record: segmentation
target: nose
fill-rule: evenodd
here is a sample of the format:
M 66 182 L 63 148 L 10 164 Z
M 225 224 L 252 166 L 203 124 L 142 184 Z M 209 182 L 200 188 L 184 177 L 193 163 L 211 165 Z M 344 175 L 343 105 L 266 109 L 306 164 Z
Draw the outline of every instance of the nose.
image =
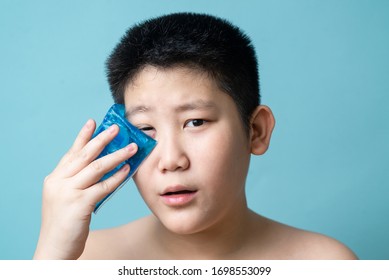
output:
M 185 145 L 184 141 L 178 136 L 169 135 L 171 136 L 166 136 L 162 139 L 158 139 L 158 143 L 157 147 L 159 150 L 158 155 L 159 153 L 158 169 L 163 173 L 174 171 L 185 170 L 189 168 L 190 162 L 188 157 L 185 151 Z

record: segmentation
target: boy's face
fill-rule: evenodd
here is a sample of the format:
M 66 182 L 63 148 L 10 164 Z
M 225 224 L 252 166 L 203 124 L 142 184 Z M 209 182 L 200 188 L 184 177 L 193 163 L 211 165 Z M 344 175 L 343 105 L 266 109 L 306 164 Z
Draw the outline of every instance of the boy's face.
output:
M 228 220 L 229 216 L 246 205 L 244 186 L 250 159 L 250 143 L 245 131 L 235 104 L 231 97 L 220 91 L 215 82 L 206 75 L 197 71 L 184 68 L 160 69 L 149 66 L 140 72 L 134 81 L 126 87 L 125 102 L 127 116 L 130 122 L 158 141 L 157 146 L 135 174 L 134 179 L 145 202 L 166 228 L 176 233 L 187 234 L 201 231 Z

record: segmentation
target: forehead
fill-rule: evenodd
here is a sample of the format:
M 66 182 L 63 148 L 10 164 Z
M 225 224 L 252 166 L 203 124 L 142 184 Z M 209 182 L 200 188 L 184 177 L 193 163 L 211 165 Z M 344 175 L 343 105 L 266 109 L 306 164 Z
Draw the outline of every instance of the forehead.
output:
M 146 66 L 134 76 L 131 82 L 128 83 L 126 87 L 126 92 L 132 91 L 136 90 L 140 88 L 147 88 L 155 86 L 160 86 L 160 87 L 172 85 L 178 86 L 180 82 L 184 82 L 188 86 L 195 85 L 203 87 L 213 88 L 217 86 L 216 82 L 206 72 L 199 69 L 184 67 L 179 66 L 175 67 L 164 68 L 151 66 Z
M 227 95 L 219 89 L 216 82 L 206 73 L 196 69 L 180 67 L 169 68 L 165 69 L 149 66 L 147 66 L 139 72 L 127 86 L 125 92 L 125 101 L 126 107 L 131 106 L 136 106 L 148 104 L 163 103 L 169 100 L 169 104 L 178 106 L 183 103 L 194 102 L 198 104 L 202 103 L 205 105 L 217 102 L 222 98 Z

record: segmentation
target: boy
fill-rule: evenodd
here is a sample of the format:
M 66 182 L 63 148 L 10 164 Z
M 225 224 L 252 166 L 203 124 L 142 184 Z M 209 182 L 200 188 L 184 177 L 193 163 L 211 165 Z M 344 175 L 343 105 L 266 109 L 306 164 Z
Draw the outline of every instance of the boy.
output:
M 42 223 L 40 236 L 35 254 L 35 259 L 271 259 L 354 259 L 355 255 L 343 245 L 333 239 L 287 226 L 268 219 L 251 211 L 246 204 L 245 185 L 251 154 L 260 155 L 267 151 L 275 122 L 271 110 L 260 103 L 257 64 L 254 49 L 249 39 L 238 28 L 219 18 L 200 14 L 179 13 L 160 17 L 136 25 L 126 33 L 107 61 L 108 78 L 115 103 L 125 103 L 127 117 L 133 124 L 158 141 L 157 146 L 141 166 L 133 178 L 143 198 L 153 214 L 123 226 L 89 233 L 91 214 L 96 203 L 113 190 L 125 179 L 130 167 L 126 165 L 108 180 L 98 183 L 99 179 L 107 172 L 136 153 L 137 146 L 132 144 L 108 156 L 94 160 L 106 145 L 119 133 L 116 124 L 90 141 L 96 125 L 93 120 L 89 120 L 79 134 L 72 147 L 45 181 L 43 195 Z

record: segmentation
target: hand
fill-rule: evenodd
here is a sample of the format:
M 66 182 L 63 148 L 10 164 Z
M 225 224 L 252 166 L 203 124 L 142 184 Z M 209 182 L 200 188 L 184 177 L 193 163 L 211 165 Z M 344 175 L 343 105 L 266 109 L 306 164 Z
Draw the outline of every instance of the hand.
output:
M 137 150 L 136 144 L 131 144 L 120 150 L 96 160 L 96 158 L 104 148 L 119 133 L 119 127 L 115 124 L 91 140 L 96 125 L 93 120 L 89 120 L 81 130 L 70 150 L 66 153 L 52 173 L 45 178 L 43 190 L 42 213 L 42 222 L 40 235 L 34 259 L 77 259 L 83 252 L 88 235 L 91 216 L 97 202 L 113 191 L 123 182 L 129 172 L 129 164 L 125 165 L 111 177 L 103 181 L 99 182 L 102 176 L 135 154 Z

